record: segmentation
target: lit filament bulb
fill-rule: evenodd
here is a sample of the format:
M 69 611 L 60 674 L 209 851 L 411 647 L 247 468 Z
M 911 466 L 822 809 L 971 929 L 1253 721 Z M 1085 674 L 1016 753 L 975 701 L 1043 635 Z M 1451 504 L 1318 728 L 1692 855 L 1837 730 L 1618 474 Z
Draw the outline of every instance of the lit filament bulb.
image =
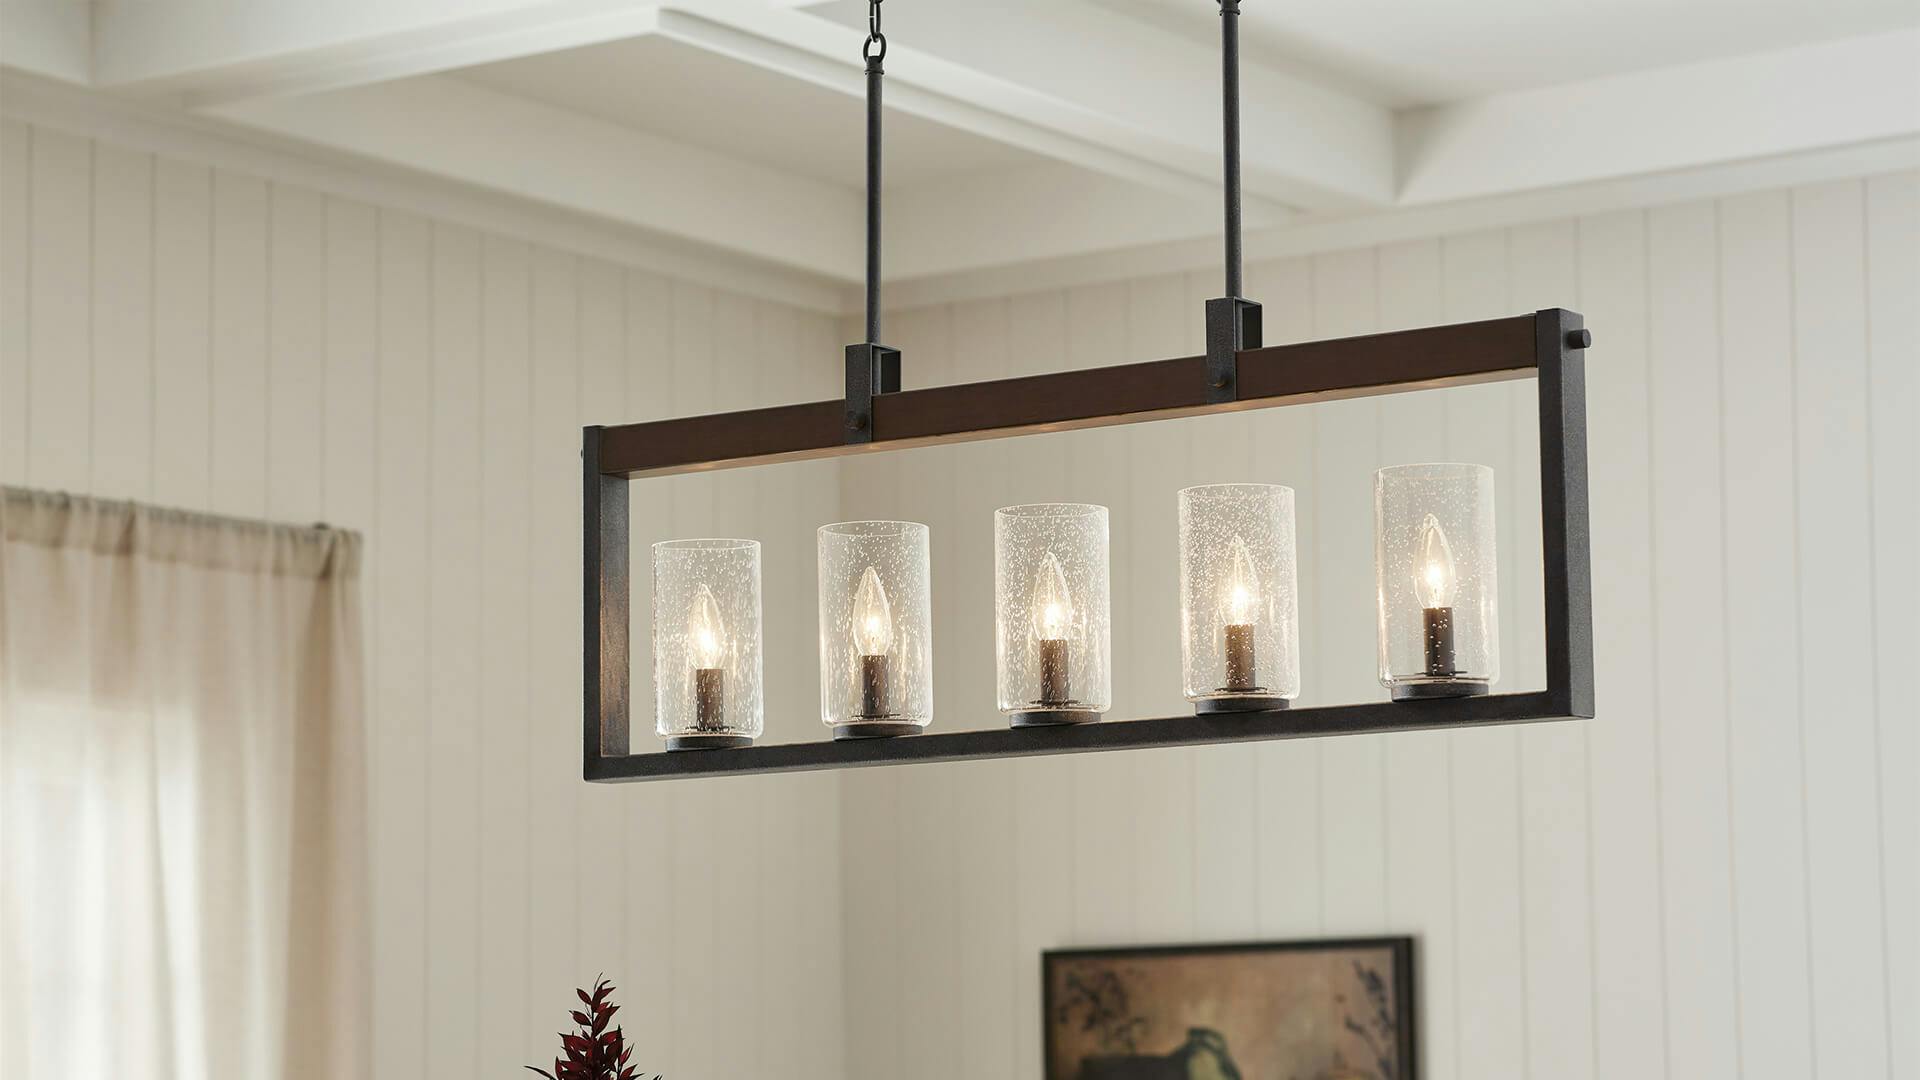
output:
M 1050 550 L 1045 556 L 1036 574 L 1033 595 L 1033 615 L 1036 633 L 1042 641 L 1063 640 L 1068 636 L 1068 629 L 1072 622 L 1072 608 L 1064 573 L 1056 556 Z
M 695 598 L 689 620 L 689 640 L 696 666 L 703 669 L 715 669 L 721 667 L 725 651 L 726 632 L 718 604 L 708 587 L 701 585 Z
M 1226 621 L 1228 625 L 1250 625 L 1255 621 L 1258 599 L 1254 586 L 1257 579 L 1253 570 L 1251 556 L 1242 537 L 1236 534 L 1233 539 L 1231 567 L 1225 590 Z
M 852 617 L 852 635 L 862 656 L 884 656 L 889 652 L 893 638 L 893 627 L 888 596 L 875 569 L 869 565 L 862 575 L 856 594 Z
M 1449 541 L 1437 518 L 1428 513 L 1421 524 L 1414 571 L 1415 590 L 1422 607 L 1428 609 L 1444 609 L 1452 606 L 1457 584 L 1455 564 Z

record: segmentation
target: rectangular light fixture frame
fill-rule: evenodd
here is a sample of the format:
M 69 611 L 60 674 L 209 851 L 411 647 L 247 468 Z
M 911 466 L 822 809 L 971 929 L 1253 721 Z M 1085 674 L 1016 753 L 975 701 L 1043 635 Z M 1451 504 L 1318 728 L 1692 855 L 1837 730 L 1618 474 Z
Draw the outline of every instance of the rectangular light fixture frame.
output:
M 1237 350 L 1225 367 L 1233 377 L 1222 395 L 1218 359 L 1199 356 L 873 395 L 869 420 L 836 400 L 584 430 L 584 778 L 594 782 L 623 782 L 1101 751 L 1591 718 L 1594 714 L 1584 364 L 1589 339 L 1580 314 L 1549 308 L 1529 315 L 1341 339 Z M 833 741 L 823 729 L 819 740 L 722 750 L 631 753 L 629 483 L 633 479 L 1209 414 L 1527 378 L 1537 379 L 1545 615 L 1545 690 L 1472 697 L 1295 708 L 1267 713 L 1151 718 L 1054 727 L 942 731 L 888 739 Z

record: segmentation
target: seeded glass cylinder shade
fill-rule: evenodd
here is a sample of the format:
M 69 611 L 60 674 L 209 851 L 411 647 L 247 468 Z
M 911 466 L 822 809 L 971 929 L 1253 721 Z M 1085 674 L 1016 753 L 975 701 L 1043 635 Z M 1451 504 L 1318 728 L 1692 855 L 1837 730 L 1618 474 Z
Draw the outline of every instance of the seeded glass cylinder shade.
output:
M 653 627 L 657 728 L 670 751 L 748 746 L 763 731 L 762 634 L 760 545 L 757 541 L 734 539 L 698 539 L 659 542 L 653 546 Z
M 1289 487 L 1261 484 L 1220 484 L 1183 489 L 1178 500 L 1184 693 L 1199 713 L 1236 712 L 1284 708 L 1299 692 L 1299 673 L 1294 494 Z
M 1375 478 L 1376 562 L 1380 678 L 1396 699 L 1482 695 L 1497 678 L 1499 661 L 1496 531 L 1493 470 L 1481 465 L 1441 463 L 1398 466 L 1380 470 Z
M 930 722 L 932 709 L 932 638 L 929 530 L 924 524 L 894 521 L 865 521 L 824 525 L 817 532 L 822 719 L 839 739 L 916 734 Z
M 999 509 L 995 517 L 996 649 L 999 707 L 1014 726 L 1095 722 L 1111 705 L 1109 526 L 1107 507 L 1087 504 L 1030 504 Z

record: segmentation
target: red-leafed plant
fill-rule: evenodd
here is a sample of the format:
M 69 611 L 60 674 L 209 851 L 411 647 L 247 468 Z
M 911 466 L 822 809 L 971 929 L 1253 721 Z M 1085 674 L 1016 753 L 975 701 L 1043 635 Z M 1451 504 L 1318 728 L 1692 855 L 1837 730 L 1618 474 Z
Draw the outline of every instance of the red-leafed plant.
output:
M 591 997 L 586 990 L 575 990 L 586 1011 L 572 1010 L 571 1018 L 579 1028 L 577 1034 L 560 1033 L 566 1059 L 555 1058 L 551 1072 L 534 1066 L 524 1067 L 549 1080 L 636 1080 L 637 1068 L 628 1063 L 633 1049 L 625 1045 L 622 1031 L 619 1026 L 607 1031 L 609 1022 L 619 1007 L 608 1000 L 609 994 L 616 988 L 602 976 L 596 981 Z

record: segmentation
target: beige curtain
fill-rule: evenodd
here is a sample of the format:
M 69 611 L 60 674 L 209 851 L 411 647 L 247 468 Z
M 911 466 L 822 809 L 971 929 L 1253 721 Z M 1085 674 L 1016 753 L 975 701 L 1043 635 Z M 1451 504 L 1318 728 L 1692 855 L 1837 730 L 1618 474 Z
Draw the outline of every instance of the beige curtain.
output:
M 272 525 L 12 489 L 0 489 L 0 930 L 0 1075 L 12 1077 L 214 1080 L 345 1078 L 366 1075 L 367 987 L 362 685 L 357 533 Z

